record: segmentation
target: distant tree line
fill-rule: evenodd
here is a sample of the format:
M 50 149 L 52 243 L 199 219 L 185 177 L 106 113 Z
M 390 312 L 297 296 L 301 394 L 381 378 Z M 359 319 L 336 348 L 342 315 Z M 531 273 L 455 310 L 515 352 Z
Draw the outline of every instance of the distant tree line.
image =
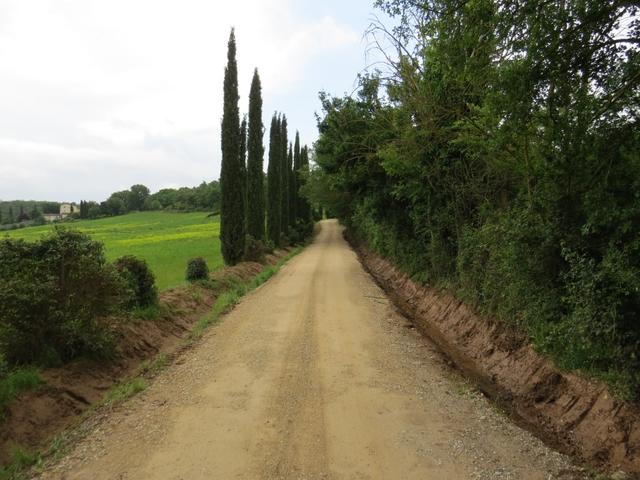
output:
M 152 194 L 146 186 L 140 184 L 134 185 L 129 189 L 112 193 L 104 202 L 80 200 L 79 211 L 73 214 L 68 218 L 92 219 L 111 216 L 121 215 L 134 211 L 164 210 L 185 212 L 194 211 L 208 211 L 212 213 L 219 213 L 221 192 L 219 181 L 203 182 L 196 187 L 166 188 Z M 35 201 L 17 201 L 0 201 L 0 224 L 8 228 L 22 226 L 40 225 L 44 223 L 43 214 L 59 214 L 61 202 Z
M 56 202 L 36 201 L 28 201 L 17 200 L 13 201 L 0 201 L 0 225 L 8 226 L 12 225 L 27 224 L 31 225 L 36 224 L 41 224 L 43 221 L 43 213 L 58 213 L 60 204 Z
M 83 202 L 87 206 L 83 209 L 81 204 L 80 218 L 95 218 L 103 216 L 112 216 L 125 214 L 134 211 L 168 210 L 177 211 L 205 211 L 218 212 L 220 208 L 220 186 L 218 181 L 203 182 L 197 187 L 168 188 L 162 189 L 152 195 L 146 186 L 140 184 L 134 185 L 129 189 L 111 194 L 108 199 L 100 203 L 94 202 Z
M 637 3 L 602 0 L 543 2 L 511 0 L 480 0 L 468 3 L 455 0 L 377 0 L 378 7 L 402 21 L 392 30 L 380 24 L 372 28 L 373 41 L 393 43 L 399 53 L 383 75 L 362 76 L 358 95 L 339 98 L 321 94 L 324 113 L 319 122 L 320 136 L 315 148 L 319 170 L 311 174 L 313 196 L 350 227 L 350 231 L 419 280 L 451 291 L 477 309 L 517 327 L 563 368 L 580 370 L 609 381 L 621 395 L 640 399 L 640 26 Z
M 269 142 L 269 161 L 265 187 L 263 167 L 264 159 L 261 84 L 257 68 L 254 72 L 249 95 L 249 115 L 240 120 L 235 34 L 232 29 L 229 39 L 227 63 L 224 78 L 224 101 L 221 138 L 222 162 L 220 182 L 221 190 L 221 215 L 220 238 L 225 262 L 232 265 L 264 248 L 279 247 L 304 240 L 312 231 L 311 211 L 308 203 L 299 193 L 309 167 L 308 148 L 301 146 L 298 132 L 293 143 L 289 140 L 286 115 L 274 113 L 271 123 Z

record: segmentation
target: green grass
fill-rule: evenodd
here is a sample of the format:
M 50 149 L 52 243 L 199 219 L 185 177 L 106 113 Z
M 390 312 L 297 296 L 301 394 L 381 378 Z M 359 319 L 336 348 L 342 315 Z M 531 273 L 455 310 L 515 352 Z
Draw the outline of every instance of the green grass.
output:
M 0 380 L 0 417 L 5 406 L 21 392 L 31 389 L 36 388 L 44 383 L 39 374 L 38 370 L 34 368 L 20 368 L 11 372 L 4 378 Z
M 18 446 L 14 446 L 11 452 L 9 464 L 5 467 L 0 469 L 0 480 L 20 480 L 26 477 L 25 470 L 41 462 L 41 456 L 37 453 L 30 452 Z
M 125 215 L 95 220 L 87 220 L 71 222 L 63 225 L 88 233 L 96 240 L 104 242 L 107 258 L 113 260 L 124 255 L 134 255 L 147 261 L 156 277 L 157 286 L 161 290 L 183 284 L 187 262 L 191 258 L 200 256 L 205 258 L 211 271 L 223 266 L 219 238 L 219 217 L 207 218 L 206 212 L 186 213 L 154 212 L 138 212 Z M 21 238 L 31 242 L 52 231 L 53 225 L 46 225 L 5 232 L 10 238 Z
M 127 399 L 144 390 L 148 387 L 148 382 L 143 378 L 137 377 L 130 380 L 117 386 L 107 392 L 104 398 L 104 404 L 113 405 L 120 403 Z

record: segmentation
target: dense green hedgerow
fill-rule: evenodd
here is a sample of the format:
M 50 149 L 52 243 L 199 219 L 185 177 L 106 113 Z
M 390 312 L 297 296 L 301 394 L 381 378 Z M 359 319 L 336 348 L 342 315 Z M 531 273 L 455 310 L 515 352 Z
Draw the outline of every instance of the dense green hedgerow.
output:
M 539 350 L 550 355 L 559 366 L 607 380 L 622 397 L 640 399 L 640 84 L 637 73 L 640 67 L 640 25 L 637 8 L 625 3 L 591 1 L 531 2 L 439 0 L 432 9 L 408 0 L 377 0 L 376 5 L 391 15 L 417 21 L 400 23 L 387 39 L 403 52 L 383 75 L 362 76 L 358 93 L 338 99 L 321 93 L 324 115 L 319 118 L 319 138 L 315 146 L 317 168 L 310 172 L 304 191 L 316 207 L 318 203 L 347 224 L 351 231 L 416 279 L 456 294 L 482 313 L 494 316 L 524 332 Z M 617 19 L 624 19 L 629 28 L 623 32 Z M 372 30 L 383 34 L 390 31 L 379 25 Z

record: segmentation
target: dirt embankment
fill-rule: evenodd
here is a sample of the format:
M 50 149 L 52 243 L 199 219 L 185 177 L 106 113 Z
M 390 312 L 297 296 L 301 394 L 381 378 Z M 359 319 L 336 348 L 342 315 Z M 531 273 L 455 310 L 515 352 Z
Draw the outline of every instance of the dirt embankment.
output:
M 46 369 L 41 375 L 46 384 L 38 389 L 24 393 L 9 405 L 0 426 L 0 465 L 7 461 L 14 446 L 34 450 L 42 449 L 57 434 L 69 426 L 87 409 L 101 400 L 110 388 L 137 372 L 142 362 L 162 353 L 173 359 L 189 346 L 183 341 L 195 323 L 211 309 L 216 299 L 227 287 L 226 281 L 234 277 L 242 281 L 250 280 L 262 270 L 264 265 L 254 262 L 244 262 L 233 267 L 229 267 L 213 272 L 212 277 L 217 281 L 214 288 L 205 288 L 195 285 L 182 286 L 165 291 L 160 296 L 161 314 L 159 318 L 148 320 L 134 319 L 128 320 L 114 319 L 112 327 L 118 339 L 117 353 L 113 361 L 103 362 L 84 360 L 76 361 L 58 368 Z M 283 251 L 267 256 L 265 264 L 274 264 L 289 252 Z
M 640 476 L 640 408 L 617 401 L 603 383 L 588 380 L 577 375 L 557 370 L 550 360 L 537 353 L 532 346 L 498 322 L 477 315 L 451 295 L 441 294 L 430 288 L 416 284 L 391 263 L 361 245 L 354 245 L 362 263 L 403 312 L 453 360 L 459 368 L 474 379 L 487 394 L 502 401 L 530 428 L 558 448 L 578 456 L 589 464 L 614 471 L 620 470 Z

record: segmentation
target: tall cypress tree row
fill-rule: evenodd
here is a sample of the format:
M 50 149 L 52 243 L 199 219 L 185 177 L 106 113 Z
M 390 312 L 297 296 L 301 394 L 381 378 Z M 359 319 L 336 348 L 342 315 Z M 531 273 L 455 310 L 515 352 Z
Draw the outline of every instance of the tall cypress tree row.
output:
M 232 28 L 228 43 L 228 62 L 225 69 L 224 82 L 224 102 L 221 139 L 222 149 L 222 160 L 220 181 L 221 187 L 221 204 L 220 237 L 222 254 L 226 264 L 233 265 L 240 261 L 244 253 L 245 229 L 243 187 L 244 180 L 240 156 L 240 124 L 238 104 L 238 89 L 235 34 Z
M 244 115 L 240 126 L 240 134 L 239 155 L 242 181 L 241 185 L 242 189 L 242 194 L 244 209 L 243 216 L 245 223 L 245 231 L 246 233 L 247 211 L 247 167 L 246 163 L 247 151 L 247 120 L 246 115 Z
M 295 219 L 296 221 L 295 212 L 296 211 L 295 198 L 294 179 L 295 173 L 293 170 L 293 146 L 290 142 L 289 145 L 287 160 L 288 182 L 287 188 L 288 198 L 288 207 L 289 213 L 287 223 L 287 225 L 291 228 L 295 226 Z
M 299 172 L 301 165 L 301 152 L 299 131 L 296 131 L 293 154 L 293 167 L 291 185 L 291 199 L 292 221 L 292 225 L 295 225 L 298 219 L 301 219 L 301 198 L 299 194 L 299 186 L 300 182 L 299 177 Z
M 248 134 L 248 151 L 247 174 L 248 178 L 247 191 L 247 233 L 257 240 L 265 240 L 265 204 L 263 174 L 264 148 L 263 141 L 262 103 L 260 79 L 257 68 L 254 72 L 250 90 L 249 103 Z
M 268 195 L 267 216 L 267 231 L 268 239 L 276 246 L 280 246 L 281 236 L 281 207 L 282 203 L 281 196 L 281 160 L 282 150 L 280 142 L 280 137 L 282 132 L 280 119 L 275 114 L 272 118 L 270 132 L 269 157 L 267 180 Z
M 288 145 L 287 120 L 285 115 L 282 115 L 280 141 L 281 179 L 281 232 L 286 234 L 289 223 L 289 176 L 290 168 L 288 168 Z
M 300 195 L 300 218 L 306 223 L 312 222 L 313 218 L 311 206 L 308 202 L 307 199 Z M 305 144 L 301 151 L 300 158 L 300 170 L 305 173 L 299 178 L 306 178 L 305 174 L 309 172 L 309 161 L 308 148 Z M 300 181 L 300 187 L 303 183 L 303 180 Z

